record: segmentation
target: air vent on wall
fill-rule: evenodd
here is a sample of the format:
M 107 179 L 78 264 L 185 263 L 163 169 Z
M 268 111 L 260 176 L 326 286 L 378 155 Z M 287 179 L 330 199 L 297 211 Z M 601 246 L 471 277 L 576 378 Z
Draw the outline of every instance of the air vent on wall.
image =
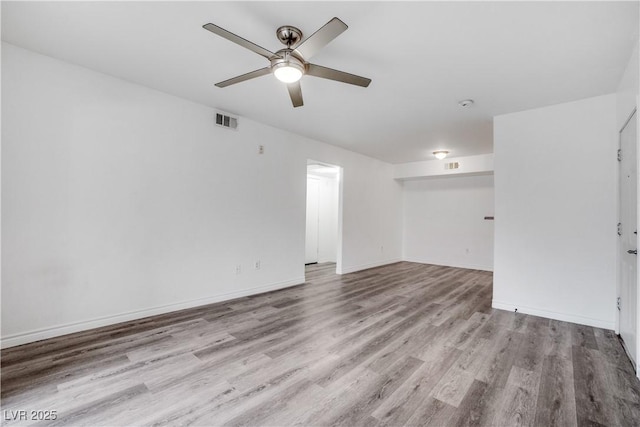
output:
M 238 118 L 231 116 L 226 113 L 220 112 L 216 112 L 216 125 L 230 129 L 237 130 L 238 122 Z
M 459 167 L 459 162 L 451 162 L 449 163 L 445 163 L 444 165 L 444 169 L 447 170 L 454 169 L 458 169 Z

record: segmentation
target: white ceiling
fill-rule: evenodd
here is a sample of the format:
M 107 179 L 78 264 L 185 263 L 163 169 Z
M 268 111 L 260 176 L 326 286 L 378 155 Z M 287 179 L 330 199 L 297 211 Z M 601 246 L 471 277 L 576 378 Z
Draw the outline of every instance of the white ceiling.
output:
M 432 150 L 448 149 L 454 157 L 492 152 L 492 116 L 614 92 L 638 36 L 639 2 L 151 2 L 2 2 L 2 39 L 13 44 L 277 127 L 394 163 L 431 159 Z M 214 83 L 269 65 L 266 59 L 201 28 L 209 21 L 273 51 L 281 47 L 274 34 L 277 27 L 287 24 L 297 26 L 308 36 L 336 15 L 350 27 L 314 57 L 311 62 L 371 78 L 373 83 L 366 89 L 308 76 L 301 81 L 305 106 L 293 109 L 285 87 L 270 75 L 222 89 L 215 87 Z M 471 109 L 461 109 L 456 102 L 469 97 L 477 101 Z

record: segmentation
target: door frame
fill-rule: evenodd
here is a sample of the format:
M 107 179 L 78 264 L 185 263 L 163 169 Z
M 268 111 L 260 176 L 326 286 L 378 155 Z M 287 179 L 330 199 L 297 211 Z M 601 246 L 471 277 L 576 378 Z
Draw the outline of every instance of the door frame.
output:
M 344 169 L 341 165 L 324 161 L 315 160 L 311 158 L 307 158 L 305 166 L 305 185 L 306 187 L 307 166 L 315 164 L 321 165 L 329 167 L 334 167 L 338 169 L 337 179 L 338 181 L 338 216 L 337 233 L 336 264 L 336 274 L 342 274 L 343 256 L 343 197 L 344 175 Z M 305 186 L 305 219 L 306 217 L 306 195 L 307 191 Z

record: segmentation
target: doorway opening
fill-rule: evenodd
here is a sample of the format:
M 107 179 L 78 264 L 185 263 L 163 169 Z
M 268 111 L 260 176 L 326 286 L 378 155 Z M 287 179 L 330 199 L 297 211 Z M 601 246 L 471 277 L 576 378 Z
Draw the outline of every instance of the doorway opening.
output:
M 619 334 L 624 347 L 632 362 L 637 370 L 637 332 L 638 320 L 637 316 L 638 304 L 637 235 L 637 141 L 637 119 L 635 110 L 620 131 L 620 149 L 618 157 L 619 163 L 619 222 L 618 226 L 619 244 L 619 288 L 617 305 L 619 317 L 618 318 Z
M 307 189 L 305 251 L 305 265 L 335 263 L 337 272 L 341 271 L 342 245 L 342 221 L 341 217 L 342 171 L 340 167 L 312 160 L 307 160 Z

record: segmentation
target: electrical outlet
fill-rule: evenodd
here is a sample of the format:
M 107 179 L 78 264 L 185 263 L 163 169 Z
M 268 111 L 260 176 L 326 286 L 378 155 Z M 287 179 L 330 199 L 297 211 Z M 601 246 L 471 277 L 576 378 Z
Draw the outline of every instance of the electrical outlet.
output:
M 259 145 L 258 148 L 258 154 L 264 154 L 264 145 Z
M 255 262 L 255 268 L 256 270 L 260 270 L 261 266 L 261 261 L 259 260 Z
M 236 268 L 236 275 L 242 274 L 241 273 L 241 265 L 237 265 Z

